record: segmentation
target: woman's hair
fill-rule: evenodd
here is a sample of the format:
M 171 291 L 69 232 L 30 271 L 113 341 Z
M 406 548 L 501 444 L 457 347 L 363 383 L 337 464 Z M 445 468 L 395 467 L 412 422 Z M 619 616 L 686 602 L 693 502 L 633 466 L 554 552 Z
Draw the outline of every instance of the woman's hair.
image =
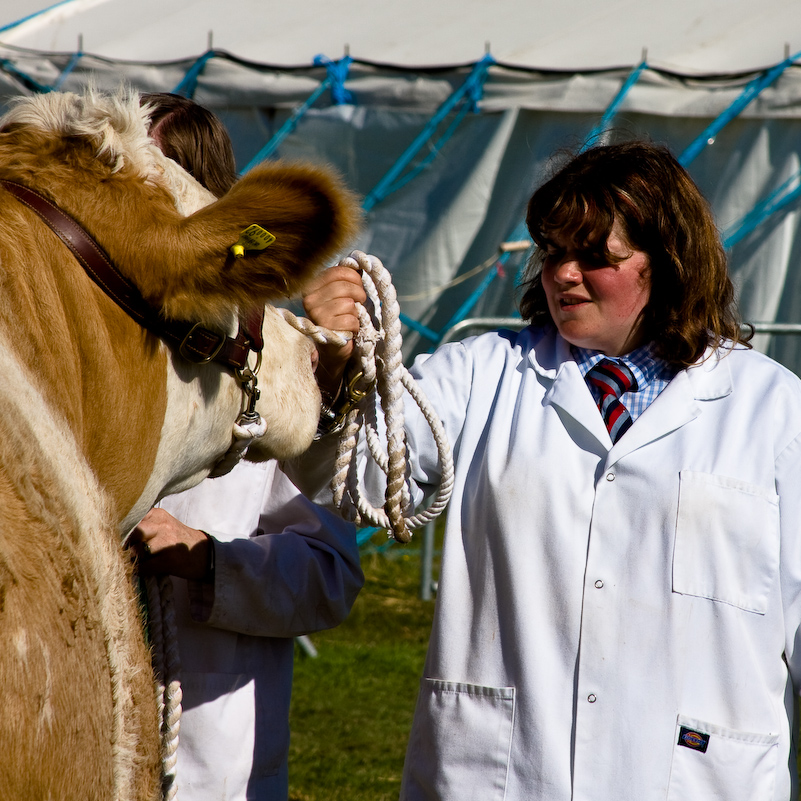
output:
M 189 99 L 171 93 L 154 93 L 141 95 L 140 103 L 150 109 L 150 134 L 165 155 L 174 160 L 217 197 L 224 195 L 231 187 L 237 178 L 234 154 L 230 138 L 223 124 L 212 112 Z
M 742 334 L 726 258 L 710 207 L 687 172 L 665 147 L 638 141 L 591 148 L 573 158 L 529 199 L 526 222 L 537 248 L 529 263 L 520 308 L 523 318 L 538 325 L 551 321 L 540 275 L 546 248 L 554 236 L 574 243 L 576 247 L 600 254 L 610 264 L 620 261 L 607 251 L 606 242 L 616 220 L 621 227 L 629 245 L 647 254 L 650 263 L 645 277 L 650 280 L 650 295 L 641 319 L 646 340 L 654 343 L 656 356 L 676 366 L 687 367 L 699 359 L 708 346 L 720 346 L 726 339 L 745 344 L 753 334 Z

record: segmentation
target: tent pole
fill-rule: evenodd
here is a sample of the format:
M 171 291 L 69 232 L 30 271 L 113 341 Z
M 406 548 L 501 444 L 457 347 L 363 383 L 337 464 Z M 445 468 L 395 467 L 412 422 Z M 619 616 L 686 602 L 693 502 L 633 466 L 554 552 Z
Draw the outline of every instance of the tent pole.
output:
M 717 136 L 724 127 L 735 118 L 765 89 L 774 83 L 788 67 L 792 65 L 801 56 L 799 52 L 758 76 L 749 83 L 735 101 L 716 118 L 683 152 L 678 159 L 682 166 L 687 167 L 701 152 L 707 146 L 713 144 Z
M 393 185 L 425 143 L 432 137 L 435 129 L 460 101 L 467 97 L 473 105 L 477 103 L 483 88 L 489 66 L 495 62 L 491 56 L 486 55 L 475 64 L 470 74 L 460 88 L 453 92 L 435 113 L 422 131 L 364 200 L 363 208 L 367 213 L 395 189 Z
M 623 85 L 607 108 L 598 124 L 592 130 L 587 138 L 585 145 L 581 148 L 582 152 L 601 142 L 599 142 L 611 126 L 613 120 L 616 115 L 619 108 L 626 96 L 639 79 L 643 71 L 648 68 L 644 57 L 642 62 L 632 70 Z

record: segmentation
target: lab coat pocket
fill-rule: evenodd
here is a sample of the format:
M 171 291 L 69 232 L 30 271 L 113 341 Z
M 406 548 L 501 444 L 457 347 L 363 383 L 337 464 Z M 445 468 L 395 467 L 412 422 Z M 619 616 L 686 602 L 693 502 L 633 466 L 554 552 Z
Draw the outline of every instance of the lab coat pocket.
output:
M 502 801 L 505 793 L 512 736 L 515 699 L 515 688 L 499 688 L 429 679 L 422 679 L 412 732 L 407 752 L 405 773 L 401 796 L 404 801 L 420 801 L 425 798 L 440 801 Z
M 779 735 L 744 732 L 681 716 L 677 719 L 670 779 L 667 801 L 706 801 L 717 798 L 729 801 L 766 801 L 773 799 Z
M 729 477 L 682 470 L 681 474 L 673 567 L 673 590 L 678 593 L 712 599 L 758 614 L 766 613 L 769 592 L 777 574 L 779 559 L 779 516 L 778 497 L 772 489 Z

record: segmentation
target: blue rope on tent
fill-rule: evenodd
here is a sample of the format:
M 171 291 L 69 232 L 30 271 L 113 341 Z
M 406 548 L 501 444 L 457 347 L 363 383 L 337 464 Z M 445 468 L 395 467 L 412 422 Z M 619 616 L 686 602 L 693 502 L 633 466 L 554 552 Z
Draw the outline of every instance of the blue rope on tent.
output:
M 732 247 L 765 222 L 768 218 L 794 201 L 801 195 L 801 169 L 784 182 L 759 203 L 738 222 L 726 229 L 723 234 L 723 244 L 727 249 Z M 788 189 L 794 182 L 798 183 L 792 190 Z
M 352 95 L 344 89 L 344 85 L 352 59 L 348 55 L 336 62 L 330 60 L 321 54 L 314 58 L 314 65 L 326 67 L 327 76 L 304 102 L 295 109 L 287 120 L 256 155 L 251 159 L 242 172 L 243 174 L 268 158 L 274 153 L 289 134 L 293 132 L 301 120 L 321 95 L 330 87 L 333 104 L 338 105 L 352 102 Z
M 490 270 L 479 285 L 451 318 L 448 323 L 444 326 L 443 331 L 447 331 L 451 327 L 462 321 L 467 316 L 497 275 L 501 266 L 501 258 L 499 258 L 490 269 Z
M 41 84 L 33 78 L 20 70 L 10 61 L 6 59 L 0 59 L 0 69 L 11 75 L 19 80 L 30 90 L 39 93 L 47 93 L 53 90 L 51 87 Z
M 52 91 L 59 91 L 62 85 L 65 80 L 78 64 L 83 55 L 80 51 L 73 54 L 70 61 L 62 72 L 57 80 L 52 87 Z
M 4 32 L 32 19 L 40 16 L 47 12 L 60 6 L 67 5 L 75 1 L 73 0 L 61 0 L 61 1 L 41 10 L 30 14 L 15 21 L 2 26 L 0 26 L 0 33 Z
M 354 101 L 351 93 L 345 89 L 344 85 L 347 78 L 352 59 L 349 55 L 337 61 L 332 61 L 322 54 L 315 56 L 314 61 L 314 66 L 325 66 L 331 91 L 332 101 L 334 105 L 341 105 L 350 104 Z
M 582 152 L 594 146 L 603 136 L 611 126 L 613 120 L 620 106 L 628 93 L 631 89 L 638 81 L 642 73 L 648 67 L 644 58 L 643 60 L 629 75 L 621 88 L 604 113 L 601 119 L 591 131 L 584 145 L 581 149 Z
M 679 163 L 686 167 L 696 158 L 705 147 L 713 143 L 721 130 L 744 110 L 750 102 L 754 99 L 765 89 L 776 81 L 787 68 L 793 64 L 801 55 L 799 51 L 751 81 L 733 103 L 726 109 L 690 144 L 678 158 Z
M 443 333 L 459 323 L 468 316 L 486 290 L 500 273 L 511 257 L 513 251 L 504 251 L 499 257 L 481 283 L 467 299 L 443 328 Z M 517 225 L 507 238 L 507 241 L 516 241 L 526 239 L 530 239 L 526 225 L 524 221 Z M 523 265 L 517 277 L 518 284 L 525 265 Z
M 464 104 L 444 133 L 435 143 L 430 146 L 428 155 L 413 169 L 393 184 L 390 190 L 387 194 L 398 190 L 415 178 L 421 172 L 435 159 L 444 145 L 450 138 L 464 117 L 470 109 L 468 104 Z
M 187 72 L 184 77 L 173 90 L 173 93 L 181 95 L 192 100 L 197 87 L 197 80 L 208 61 L 215 56 L 214 50 L 208 50 L 196 60 Z
M 284 140 L 296 127 L 302 118 L 316 101 L 330 86 L 330 78 L 326 78 L 304 102 L 294 110 L 290 117 L 264 146 L 251 160 L 242 171 L 243 174 L 262 162 L 272 155 Z
M 468 102 L 470 110 L 476 110 L 481 97 L 489 66 L 496 61 L 488 54 L 475 64 L 470 74 L 461 87 L 454 91 L 435 113 L 422 131 L 370 193 L 366 197 L 362 206 L 367 213 L 402 184 L 395 183 L 425 143 L 431 139 L 437 127 L 448 114 L 464 99 Z
M 0 68 L 19 79 L 29 88 L 38 93 L 45 93 L 59 89 L 65 79 L 74 68 L 83 54 L 79 52 L 72 56 L 71 60 L 52 87 L 41 84 L 31 77 L 17 68 L 9 60 L 0 60 Z M 61 6 L 67 5 L 74 2 L 74 0 L 63 0 L 52 5 L 27 15 L 13 22 L 0 26 L 0 33 L 5 32 Z
M 445 325 L 439 333 L 433 330 L 401 313 L 400 318 L 402 322 L 435 344 L 439 344 L 444 333 L 467 317 L 486 290 L 500 273 L 511 257 L 513 251 L 505 251 L 500 254 L 480 284 Z M 508 237 L 508 241 L 530 240 L 525 223 L 521 221 Z M 523 270 L 522 267 L 517 279 L 518 284 Z
M 476 111 L 481 98 L 489 66 L 496 61 L 488 54 L 473 66 L 470 74 L 461 87 L 454 91 L 435 113 L 422 131 L 375 187 L 366 197 L 362 205 L 364 211 L 369 211 L 387 196 L 410 181 L 436 157 L 445 143 L 451 136 L 468 111 Z M 448 114 L 463 100 L 467 100 L 446 131 L 432 147 L 431 151 L 423 161 L 402 178 L 400 176 L 425 143 L 432 138 L 437 127 Z M 408 327 L 435 344 L 441 340 L 441 334 L 402 313 L 399 319 Z
M 414 320 L 401 312 L 398 317 L 406 326 L 420 334 L 427 339 L 433 342 L 438 343 L 441 337 L 441 335 L 419 322 Z

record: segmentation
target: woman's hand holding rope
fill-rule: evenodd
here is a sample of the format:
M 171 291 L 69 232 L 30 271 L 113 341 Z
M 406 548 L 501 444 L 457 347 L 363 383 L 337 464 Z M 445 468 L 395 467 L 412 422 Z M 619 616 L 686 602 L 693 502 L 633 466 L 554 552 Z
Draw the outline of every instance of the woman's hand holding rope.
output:
M 348 410 L 340 434 L 332 486 L 335 501 L 343 515 L 360 525 L 374 525 L 390 530 L 398 541 L 409 542 L 409 529 L 424 525 L 442 512 L 446 506 L 453 486 L 453 465 L 450 451 L 441 423 L 403 364 L 400 312 L 389 274 L 377 258 L 355 251 L 319 277 L 304 297 L 304 309 L 317 326 L 284 310 L 282 314 L 289 323 L 318 342 L 320 359 L 317 375 L 326 402 L 332 401 L 339 394 L 348 365 L 355 365 L 355 372 L 351 370 L 347 390 L 356 397 L 376 386 L 387 428 L 387 450 L 384 454 L 375 429 L 374 406 L 366 411 L 359 406 Z M 425 415 L 437 445 L 441 469 L 441 482 L 433 503 L 419 515 L 411 515 L 411 503 L 406 483 L 406 455 L 402 393 L 405 387 Z M 359 430 L 365 422 L 366 434 L 370 454 L 388 478 L 384 510 L 377 509 L 368 503 L 359 490 L 356 466 L 356 452 Z M 367 310 L 368 299 L 374 311 L 372 315 Z

